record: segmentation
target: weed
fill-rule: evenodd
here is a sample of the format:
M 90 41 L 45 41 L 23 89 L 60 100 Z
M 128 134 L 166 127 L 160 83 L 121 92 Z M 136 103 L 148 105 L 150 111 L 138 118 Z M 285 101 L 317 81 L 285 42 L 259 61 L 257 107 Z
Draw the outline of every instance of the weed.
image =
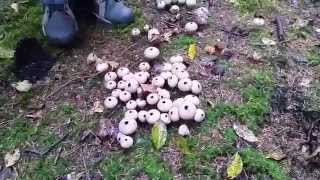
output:
M 224 137 L 223 141 L 228 144 L 232 145 L 236 142 L 237 138 L 237 136 L 234 130 L 235 129 L 229 128 L 225 129 L 224 132 L 223 137 Z
M 310 65 L 315 66 L 320 64 L 320 44 L 315 46 L 309 51 L 308 59 L 310 64 Z
M 259 13 L 257 12 L 265 10 L 269 11 L 272 10 L 276 7 L 276 0 L 234 0 L 232 1 L 235 7 L 239 10 L 241 14 L 245 15 Z
M 179 49 L 186 49 L 190 44 L 194 44 L 197 43 L 197 39 L 193 36 L 184 35 L 180 36 L 178 36 L 180 37 L 176 39 L 173 43 L 176 49 L 178 48 Z

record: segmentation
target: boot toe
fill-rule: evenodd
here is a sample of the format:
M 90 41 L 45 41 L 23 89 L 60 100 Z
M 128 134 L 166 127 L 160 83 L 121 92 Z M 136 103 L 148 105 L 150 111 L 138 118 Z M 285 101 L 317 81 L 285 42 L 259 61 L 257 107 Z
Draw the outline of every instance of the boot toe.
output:
M 131 8 L 125 7 L 121 7 L 117 8 L 114 8 L 109 14 L 105 17 L 111 17 L 106 19 L 108 19 L 114 24 L 128 24 L 134 21 L 134 14 Z

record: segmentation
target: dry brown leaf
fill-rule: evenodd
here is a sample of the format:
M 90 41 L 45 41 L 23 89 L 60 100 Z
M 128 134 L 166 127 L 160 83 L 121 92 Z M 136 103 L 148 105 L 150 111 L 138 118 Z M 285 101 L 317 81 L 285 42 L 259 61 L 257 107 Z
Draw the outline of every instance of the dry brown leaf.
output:
M 265 157 L 268 159 L 272 159 L 278 161 L 279 161 L 283 160 L 286 156 L 286 154 L 284 154 L 282 150 L 277 150 L 275 151 L 274 151 L 270 153 Z
M 89 112 L 90 115 L 91 113 L 91 115 L 95 113 L 103 113 L 104 109 L 104 107 L 101 103 L 100 101 L 96 101 L 95 103 L 94 101 L 94 104 L 92 108 Z
M 6 153 L 5 158 L 4 156 L 5 165 L 6 167 L 10 167 L 16 164 L 16 163 L 20 158 L 20 150 L 18 149 L 16 149 L 12 152 L 10 152 Z
M 237 135 L 245 140 L 249 142 L 257 142 L 258 140 L 257 138 L 252 131 L 248 129 L 249 128 L 245 125 L 241 125 L 240 123 L 235 123 L 234 122 L 233 127 Z

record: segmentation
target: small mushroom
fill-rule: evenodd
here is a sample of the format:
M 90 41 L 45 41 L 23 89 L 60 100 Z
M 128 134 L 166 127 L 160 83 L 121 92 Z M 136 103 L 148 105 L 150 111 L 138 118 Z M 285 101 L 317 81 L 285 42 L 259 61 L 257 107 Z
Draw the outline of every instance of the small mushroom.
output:
M 136 101 L 138 107 L 140 108 L 144 108 L 146 105 L 147 104 L 145 100 L 138 98 Z
M 139 28 L 133 28 L 131 31 L 131 35 L 134 37 L 136 37 L 140 36 L 141 32 Z
M 147 37 L 149 42 L 151 42 L 158 38 L 160 35 L 160 33 L 158 29 L 157 28 L 153 28 L 149 30 L 148 33 Z M 162 1 L 164 0 L 156 0 L 160 3 L 161 7 L 163 5 L 165 6 L 164 2 Z
M 198 30 L 198 26 L 197 23 L 193 22 L 190 22 L 186 23 L 186 24 L 184 28 L 185 32 L 189 33 L 193 33 L 197 31 Z
M 146 48 L 144 52 L 144 56 L 145 58 L 150 60 L 155 59 L 160 55 L 160 52 L 158 48 L 154 47 L 149 47 L 147 48 Z
M 194 81 L 193 79 L 192 84 L 191 90 L 193 94 L 200 94 L 202 90 L 202 87 L 199 81 L 195 80 Z
M 173 75 L 172 74 L 171 72 L 161 72 L 160 76 L 164 78 L 166 80 Z
M 189 78 L 190 75 L 189 74 L 186 70 L 180 70 L 182 71 L 178 71 L 175 75 L 179 78 L 177 79 L 182 79 Z
M 172 69 L 172 64 L 170 63 L 163 63 L 162 68 L 161 70 L 164 71 L 171 71 Z
M 159 88 L 157 90 L 160 100 L 161 99 L 165 98 L 170 99 L 170 92 L 168 90 Z
M 140 87 L 138 87 L 137 90 L 137 97 L 141 98 L 143 95 L 143 89 Z
M 185 102 L 187 101 L 183 102 L 178 108 L 179 112 L 179 117 L 184 120 L 190 120 L 194 119 L 195 114 L 197 109 L 195 105 L 193 103 L 189 102 Z
M 133 79 L 129 80 L 128 80 L 126 84 L 125 90 L 131 93 L 135 93 L 136 92 L 138 87 L 139 87 L 139 82 L 137 80 Z
M 159 95 L 155 93 L 151 93 L 147 96 L 146 100 L 148 104 L 153 105 L 157 104 L 157 103 L 159 100 Z
M 184 59 L 181 55 L 177 55 L 170 57 L 169 61 L 171 61 L 169 62 L 173 64 L 176 63 L 183 63 Z
M 257 26 L 264 26 L 265 24 L 265 20 L 262 18 L 254 18 L 253 20 L 253 24 Z
M 130 100 L 131 98 L 131 93 L 127 91 L 122 91 L 119 96 L 119 98 L 122 102 L 126 102 Z
M 188 95 L 184 97 L 184 101 L 193 103 L 193 104 L 197 106 L 200 105 L 200 99 L 196 96 L 191 94 L 189 95 Z
M 157 9 L 161 9 L 160 10 L 165 8 L 166 4 L 164 1 L 165 0 L 157 0 Z
M 121 78 L 125 81 L 127 81 L 131 79 L 135 79 L 135 75 L 133 73 L 129 73 Z
M 90 64 L 96 62 L 98 58 L 95 53 L 91 52 L 93 53 L 90 53 L 87 57 L 87 63 Z
M 178 130 L 178 134 L 182 136 L 186 136 L 190 135 L 190 131 L 187 125 L 185 124 L 181 124 L 183 125 L 180 125 Z
M 192 86 L 192 81 L 188 78 L 184 78 L 186 79 L 181 79 L 178 83 L 178 89 L 183 92 L 185 92 L 190 91 Z
M 143 28 L 144 31 L 147 32 L 151 29 L 150 25 L 146 24 L 145 24 Z
M 195 7 L 197 4 L 197 0 L 186 0 L 186 6 L 189 8 Z
M 161 113 L 160 117 L 160 121 L 161 121 L 166 124 L 170 124 L 171 122 L 170 118 L 168 114 L 169 113 Z
M 194 119 L 196 122 L 202 122 L 205 118 L 205 112 L 201 109 L 197 109 L 196 112 Z
M 160 110 L 162 112 L 167 112 L 172 108 L 173 104 L 171 100 L 166 98 L 162 98 L 164 99 L 160 99 L 157 105 L 158 110 Z
M 132 110 L 136 109 L 137 105 L 136 101 L 132 100 L 129 100 L 126 105 L 126 107 L 128 110 Z
M 186 70 L 188 68 L 182 63 L 174 63 L 172 67 L 172 73 L 177 74 L 175 73 L 179 72 L 183 70 Z
M 121 78 L 130 73 L 130 70 L 128 68 L 124 67 L 120 67 L 117 71 L 117 74 L 119 78 Z
M 107 70 L 109 66 L 108 64 L 104 62 L 99 62 L 101 63 L 97 63 L 96 66 L 96 71 L 99 72 L 103 72 Z
M 147 116 L 148 112 L 144 110 L 140 110 L 142 111 L 139 111 L 138 116 L 138 120 L 143 123 L 146 122 L 147 118 Z
M 149 124 L 154 124 L 158 121 L 160 120 L 160 116 L 161 116 L 159 111 L 155 109 L 150 109 L 152 110 L 149 110 L 147 115 L 147 119 L 146 119 Z
M 180 117 L 179 116 L 179 112 L 177 107 L 172 107 L 169 111 L 168 113 L 171 121 L 174 122 L 175 122 L 179 121 Z
M 117 74 L 114 72 L 109 72 L 105 74 L 104 79 L 106 82 L 111 81 L 115 81 L 117 78 Z
M 114 81 L 109 81 L 104 83 L 106 89 L 111 90 L 115 89 L 117 87 L 117 83 Z
M 126 118 L 133 119 L 137 119 L 138 117 L 138 112 L 135 110 L 128 110 L 127 112 L 126 110 L 124 117 Z
M 119 97 L 121 92 L 123 91 L 119 89 L 114 89 L 111 93 L 112 96 L 118 98 Z
M 147 74 L 144 72 L 137 72 L 139 73 L 135 73 L 135 79 L 141 84 L 143 84 L 147 82 L 148 78 Z
M 142 71 L 149 71 L 151 68 L 150 64 L 147 62 L 141 62 L 139 65 L 139 70 Z
M 176 75 L 172 75 L 172 76 L 168 78 L 168 83 L 169 87 L 173 88 L 177 86 L 178 82 L 179 81 L 177 76 Z
M 180 9 L 178 5 L 172 5 L 169 10 L 171 12 L 169 13 L 175 14 L 179 13 Z
M 154 77 L 152 80 L 152 85 L 156 86 L 157 87 L 163 87 L 165 83 L 165 79 L 162 77 L 160 76 L 156 76 L 158 77 Z
M 127 135 L 133 134 L 137 129 L 138 127 L 136 120 L 131 118 L 126 118 L 122 119 L 119 123 L 119 131 L 124 134 Z
M 127 82 L 123 80 L 120 80 L 117 84 L 117 88 L 120 89 L 125 89 Z
M 122 148 L 127 149 L 133 146 L 133 138 L 129 136 L 123 134 L 119 132 L 117 136 L 117 140 Z
M 178 107 L 184 102 L 184 98 L 179 98 L 173 101 L 173 107 Z
M 105 108 L 110 109 L 111 109 L 115 108 L 118 103 L 118 99 L 116 97 L 110 96 L 111 97 L 107 97 L 104 102 L 104 104 Z

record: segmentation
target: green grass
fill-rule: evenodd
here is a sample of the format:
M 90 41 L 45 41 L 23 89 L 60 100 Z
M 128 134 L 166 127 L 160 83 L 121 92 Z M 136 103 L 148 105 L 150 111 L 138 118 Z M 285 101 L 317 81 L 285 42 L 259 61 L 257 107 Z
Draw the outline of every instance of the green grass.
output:
M 249 33 L 249 38 L 250 44 L 255 45 L 261 45 L 262 43 L 262 38 L 272 38 L 272 34 L 267 29 L 263 28 L 256 28 L 252 29 Z
M 184 49 L 189 48 L 187 47 L 191 44 L 196 44 L 197 42 L 197 41 L 196 37 L 187 35 L 181 35 L 183 36 L 179 36 L 173 43 L 173 44 L 176 50 L 177 49 Z
M 319 65 L 320 63 L 320 44 L 315 46 L 309 51 L 308 59 L 310 64 L 310 65 L 315 66 Z
M 242 15 L 250 15 L 261 12 L 262 11 L 270 11 L 274 9 L 275 9 L 277 0 L 233 0 L 233 3 L 234 5 L 239 11 Z

